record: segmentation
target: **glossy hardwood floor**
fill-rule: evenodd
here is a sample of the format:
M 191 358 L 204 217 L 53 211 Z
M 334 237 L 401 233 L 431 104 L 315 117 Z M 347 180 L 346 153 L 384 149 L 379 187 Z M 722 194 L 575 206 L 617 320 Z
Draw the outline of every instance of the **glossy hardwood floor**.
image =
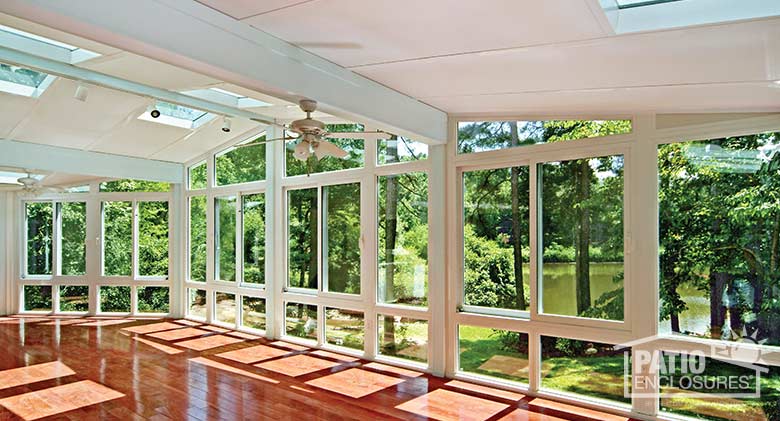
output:
M 438 378 L 412 371 L 282 342 L 275 342 L 242 333 L 182 320 L 137 320 L 109 318 L 0 317 L 0 420 L 35 419 L 89 420 L 96 419 L 122 420 L 145 419 L 240 420 L 270 419 L 289 420 L 386 420 L 399 419 L 560 421 L 564 420 L 627 421 L 626 418 L 463 382 Z

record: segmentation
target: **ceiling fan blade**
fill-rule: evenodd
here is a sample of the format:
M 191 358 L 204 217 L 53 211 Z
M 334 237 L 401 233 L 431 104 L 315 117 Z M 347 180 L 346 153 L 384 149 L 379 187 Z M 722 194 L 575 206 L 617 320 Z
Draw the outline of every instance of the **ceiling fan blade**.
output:
M 367 132 L 329 132 L 326 137 L 331 138 L 358 139 L 373 140 L 386 139 L 390 137 L 390 134 L 380 131 L 371 131 Z
M 315 154 L 319 160 L 327 156 L 331 156 L 342 159 L 348 156 L 349 153 L 332 143 L 325 141 L 319 141 L 314 150 Z
M 297 46 L 305 49 L 310 48 L 317 48 L 340 49 L 359 49 L 363 48 L 361 44 L 356 43 L 352 42 L 301 42 L 296 44 Z
M 236 145 L 232 146 L 235 148 L 241 148 L 259 145 L 281 140 L 287 141 L 296 139 L 298 138 L 290 137 L 280 137 L 282 138 L 277 138 L 259 141 L 256 141 L 244 144 Z

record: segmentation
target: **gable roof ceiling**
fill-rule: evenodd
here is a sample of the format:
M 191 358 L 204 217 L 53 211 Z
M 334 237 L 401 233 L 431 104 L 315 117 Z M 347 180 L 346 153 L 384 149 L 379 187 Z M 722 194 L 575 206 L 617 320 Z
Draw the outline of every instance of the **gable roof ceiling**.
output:
M 374 80 L 452 114 L 521 113 L 608 113 L 710 111 L 780 111 L 780 86 L 771 82 L 780 79 L 780 18 L 769 18 L 640 33 L 615 35 L 598 0 L 495 0 L 454 2 L 446 0 L 398 0 L 390 2 L 379 0 L 277 0 L 265 3 L 243 0 L 198 0 L 224 14 L 301 47 Z

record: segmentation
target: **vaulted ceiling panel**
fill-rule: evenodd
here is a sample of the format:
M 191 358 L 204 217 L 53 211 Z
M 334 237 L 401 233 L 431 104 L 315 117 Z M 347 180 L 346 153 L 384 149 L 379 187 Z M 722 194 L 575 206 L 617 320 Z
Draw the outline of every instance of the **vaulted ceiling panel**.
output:
M 241 19 L 291 6 L 298 4 L 311 2 L 313 0 L 265 0 L 261 1 L 251 0 L 198 0 L 199 2 L 237 19 Z
M 79 65 L 83 67 L 136 82 L 146 84 L 160 88 L 178 91 L 202 87 L 220 83 L 220 81 L 212 78 L 158 61 L 133 54 L 124 52 L 113 56 L 98 58 Z
M 137 157 L 146 158 L 173 142 L 190 133 L 192 130 L 141 120 L 134 119 L 120 129 L 114 131 L 89 149 L 95 151 Z
M 603 36 L 604 32 L 584 0 L 550 0 L 540 1 L 492 0 L 479 1 L 419 0 L 335 0 L 307 2 L 244 20 L 253 26 L 344 66 L 349 66 L 469 52 L 587 39 Z
M 0 138 L 7 138 L 11 133 L 30 111 L 34 108 L 37 103 L 35 99 L 22 96 L 5 93 L 0 93 Z
M 243 140 L 246 138 L 245 133 L 258 127 L 258 123 L 243 119 L 233 119 L 232 124 L 232 129 L 230 133 L 226 133 L 221 130 L 222 125 L 219 118 L 205 125 L 195 132 L 180 138 L 176 141 L 160 149 L 148 157 L 154 159 L 177 162 L 185 162 L 191 160 L 200 155 L 204 152 L 213 148 L 232 139 Z
M 75 99 L 74 95 L 77 85 L 75 81 L 59 78 L 40 96 L 33 110 L 10 135 L 16 140 L 82 149 L 109 133 L 135 112 L 139 114 L 144 111 L 145 100 L 140 97 L 94 86 L 87 86 L 88 92 L 87 100 L 83 102 Z

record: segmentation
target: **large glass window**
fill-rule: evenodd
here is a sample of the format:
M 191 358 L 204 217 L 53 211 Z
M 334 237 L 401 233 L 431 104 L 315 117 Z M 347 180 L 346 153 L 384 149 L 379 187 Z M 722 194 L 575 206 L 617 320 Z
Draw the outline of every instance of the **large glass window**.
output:
M 29 202 L 25 204 L 26 234 L 26 271 L 28 275 L 52 275 L 52 267 L 53 215 L 51 202 Z
M 542 387 L 544 388 L 630 404 L 631 399 L 624 397 L 625 356 L 623 350 L 615 350 L 613 345 L 587 341 L 541 336 L 542 356 Z
M 231 282 L 235 282 L 236 278 L 235 262 L 236 262 L 236 196 L 216 197 L 214 210 L 215 220 L 215 280 Z
M 216 155 L 215 160 L 217 186 L 235 184 L 264 180 L 266 173 L 266 147 L 264 143 L 258 143 L 251 146 L 237 147 L 232 147 Z M 265 142 L 265 134 L 256 139 L 251 139 L 238 145 L 244 145 L 255 142 Z
M 253 284 L 265 284 L 265 195 L 261 193 L 247 195 L 242 196 L 243 240 L 243 282 Z
M 100 192 L 170 192 L 170 183 L 125 179 L 122 180 L 118 180 L 102 182 L 99 187 Z
M 623 156 L 616 155 L 540 164 L 539 170 L 542 229 L 541 237 L 543 246 L 541 275 L 542 309 L 544 313 L 551 314 L 617 320 L 624 320 L 623 267 Z
M 318 320 L 317 313 L 317 305 L 312 305 L 288 302 L 285 307 L 285 331 L 287 335 L 317 341 Z
M 103 203 L 103 276 L 131 276 L 132 272 L 133 240 L 133 202 L 117 201 L 118 202 L 108 201 Z
M 189 256 L 190 260 L 189 269 L 189 280 L 193 281 L 206 282 L 207 240 L 206 196 L 194 196 L 189 198 L 189 213 L 190 217 L 189 230 Z
M 169 287 L 155 286 L 137 287 L 137 305 L 139 313 L 168 313 L 170 300 L 169 291 Z
M 263 298 L 246 296 L 242 296 L 242 326 L 254 329 L 262 330 L 266 330 L 266 300 Z
M 188 168 L 188 181 L 190 190 L 203 189 L 207 187 L 207 164 L 205 160 Z
M 428 178 L 426 173 L 410 173 L 378 177 L 378 207 L 377 211 L 379 236 L 378 253 L 378 298 L 379 302 L 421 306 L 427 306 L 428 278 Z
M 327 343 L 335 345 L 359 350 L 363 350 L 364 346 L 364 331 L 365 333 L 364 313 L 360 311 L 347 310 L 334 308 L 325 308 L 326 323 L 325 330 L 325 339 Z
M 401 137 L 391 139 L 381 140 L 377 140 L 377 163 L 380 165 L 387 165 L 396 163 L 409 162 L 427 159 L 428 155 L 428 145 Z
M 428 322 L 424 320 L 420 320 L 404 317 L 384 315 L 378 315 L 378 328 L 379 354 L 404 359 L 420 362 L 427 362 L 428 350 Z
M 317 237 L 318 229 L 318 219 L 317 215 L 318 203 L 318 188 L 305 189 L 288 191 L 288 283 L 289 287 L 316 289 L 318 285 L 317 277 L 318 273 L 318 241 Z
M 552 120 L 550 121 L 470 122 L 460 122 L 458 129 L 458 153 L 470 153 L 561 141 L 630 133 L 632 129 L 631 120 L 610 120 L 604 121 L 590 120 Z
M 140 276 L 168 277 L 169 238 L 168 221 L 168 202 L 138 202 L 138 209 L 139 214 L 138 221 L 138 271 Z
M 530 296 L 529 277 L 530 246 L 529 186 L 530 171 L 527 166 L 465 172 L 463 176 L 464 266 L 464 305 L 519 310 L 527 310 Z
M 89 310 L 89 286 L 81 285 L 63 285 L 59 287 L 59 310 L 62 312 L 85 312 Z
M 207 312 L 207 295 L 206 290 L 198 289 L 188 289 L 187 300 L 187 315 L 198 318 L 205 319 Z
M 86 273 L 86 202 L 65 202 L 58 204 L 60 219 L 60 274 L 68 276 L 80 276 Z
M 23 288 L 23 295 L 24 299 L 23 304 L 23 310 L 26 311 L 52 312 L 52 286 L 48 285 L 25 285 Z
M 236 298 L 235 294 L 220 292 L 215 293 L 216 298 L 215 315 L 215 320 L 225 323 L 234 324 L 236 321 Z
M 356 294 L 360 294 L 360 182 L 340 185 L 327 186 L 322 188 L 323 212 L 322 242 L 323 252 L 322 256 L 323 290 L 333 292 Z
M 460 325 L 459 330 L 459 367 L 461 371 L 499 379 L 527 383 L 529 378 L 529 336 L 524 333 L 480 327 Z
M 780 291 L 778 284 L 780 269 L 780 140 L 780 133 L 763 133 L 743 136 L 662 145 L 658 148 L 661 326 L 663 331 L 685 334 L 698 337 L 763 343 L 767 345 L 780 345 Z
M 99 293 L 100 311 L 106 313 L 130 313 L 132 308 L 131 305 L 131 287 L 127 286 L 101 286 L 99 289 Z

